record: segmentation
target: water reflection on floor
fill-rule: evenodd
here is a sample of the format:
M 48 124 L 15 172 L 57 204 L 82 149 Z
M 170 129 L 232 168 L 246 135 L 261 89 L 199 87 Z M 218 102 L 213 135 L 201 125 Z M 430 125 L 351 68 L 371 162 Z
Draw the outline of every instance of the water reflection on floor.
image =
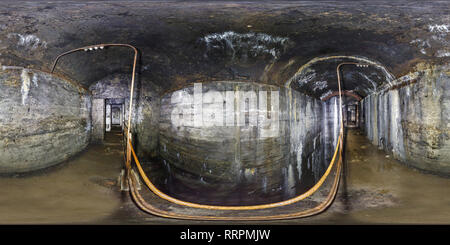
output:
M 162 192 L 181 200 L 203 204 L 212 205 L 227 205 L 231 206 L 244 205 L 254 205 L 265 204 L 282 201 L 292 198 L 305 192 L 315 184 L 311 176 L 304 175 L 304 179 L 293 187 L 291 191 L 292 195 L 287 195 L 287 193 L 283 188 L 283 183 L 277 188 L 273 188 L 264 192 L 260 192 L 254 191 L 262 188 L 257 183 L 244 181 L 238 185 L 231 186 L 220 182 L 215 183 L 203 177 L 199 183 L 196 182 L 192 183 L 192 179 L 197 177 L 189 177 L 184 181 L 172 175 L 174 167 L 169 167 L 167 163 L 162 159 L 154 158 L 151 163 L 144 166 L 145 171 L 148 173 L 149 178 Z
M 117 178 L 122 167 L 122 156 L 117 141 L 103 145 L 93 145 L 76 157 L 58 167 L 23 177 L 0 177 L 0 224 L 27 223 L 39 224 L 46 223 L 111 223 L 115 224 L 132 223 L 159 224 L 209 224 L 217 222 L 185 221 L 155 217 L 139 211 L 130 199 L 128 193 L 118 191 Z M 407 223 L 450 224 L 450 179 L 423 173 L 405 166 L 374 146 L 357 130 L 348 131 L 346 154 L 345 178 L 341 183 L 337 199 L 327 211 L 317 216 L 303 219 L 266 222 L 236 222 L 240 224 L 246 223 L 307 224 L 350 224 L 385 223 L 392 224 Z

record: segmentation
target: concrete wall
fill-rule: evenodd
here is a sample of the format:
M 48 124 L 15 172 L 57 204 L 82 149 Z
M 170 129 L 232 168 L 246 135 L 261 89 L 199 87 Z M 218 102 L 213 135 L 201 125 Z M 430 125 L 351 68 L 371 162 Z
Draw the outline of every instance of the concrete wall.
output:
M 407 75 L 395 81 L 395 89 L 386 89 L 367 97 L 361 102 L 364 110 L 365 129 L 367 136 L 374 144 L 387 151 L 393 153 L 394 157 L 414 167 L 424 170 L 446 175 L 450 175 L 450 91 L 449 66 L 430 66 L 418 72 Z
M 137 104 L 136 110 L 134 116 L 135 139 L 136 147 L 136 152 L 142 161 L 147 161 L 151 158 L 157 156 L 159 152 L 158 147 L 159 129 L 160 101 L 159 88 L 149 81 L 139 83 L 139 91 L 136 102 Z M 125 109 L 127 112 L 128 108 Z
M 286 164 L 284 170 L 286 174 L 283 178 L 285 182 L 284 188 L 288 194 L 284 197 L 292 197 L 299 193 L 308 189 L 317 182 L 323 174 L 328 165 L 331 158 L 329 155 L 331 144 L 328 143 L 333 140 L 333 136 L 334 130 L 330 130 L 329 124 L 333 125 L 335 113 L 333 113 L 333 106 L 303 94 L 294 90 L 286 90 L 288 97 L 288 114 L 289 127 L 286 128 L 290 132 L 287 138 L 289 139 L 289 160 Z
M 323 119 L 321 124 L 323 131 L 323 137 L 324 141 L 323 146 L 323 154 L 325 158 L 324 165 L 325 163 L 327 168 L 332 158 L 334 153 L 338 142 L 338 138 L 340 130 L 340 123 L 339 104 L 339 100 L 337 96 L 335 96 L 324 102 L 323 111 Z
M 91 129 L 91 122 L 89 112 L 91 105 L 90 97 L 85 90 L 66 81 L 46 73 L 34 70 L 29 70 L 18 67 L 3 67 L 0 71 L 0 173 L 18 173 L 40 169 L 60 163 L 84 149 L 88 145 Z
M 293 90 L 262 84 L 225 81 L 191 85 L 162 97 L 159 130 L 159 148 L 160 154 L 171 176 L 180 180 L 191 188 L 198 186 L 213 188 L 224 195 L 231 193 L 238 187 L 242 189 L 251 186 L 252 193 L 257 194 L 283 193 L 284 197 L 291 197 L 299 191 L 312 185 L 320 177 L 328 163 L 324 163 L 326 157 L 323 153 L 325 136 L 322 131 L 324 112 L 324 103 Z

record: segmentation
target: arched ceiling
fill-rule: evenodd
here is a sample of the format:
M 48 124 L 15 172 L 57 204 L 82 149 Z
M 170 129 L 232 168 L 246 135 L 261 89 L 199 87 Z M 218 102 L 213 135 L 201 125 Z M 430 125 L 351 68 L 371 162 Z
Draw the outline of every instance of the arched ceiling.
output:
M 2 65 L 17 65 L 48 70 L 57 55 L 71 49 L 99 43 L 129 43 L 141 50 L 138 69 L 140 81 L 153 83 L 167 91 L 194 82 L 231 79 L 236 80 L 242 79 L 284 86 L 307 62 L 317 57 L 340 55 L 364 57 L 383 65 L 395 77 L 408 73 L 420 62 L 437 63 L 447 63 L 450 55 L 448 31 L 450 27 L 450 9 L 448 1 L 424 1 L 412 2 L 404 0 L 394 1 L 343 1 L 262 2 L 183 2 L 115 1 L 13 1 L 0 3 L 0 61 Z M 61 59 L 55 72 L 74 80 L 87 87 L 112 73 L 130 73 L 133 52 L 125 48 L 109 48 L 101 51 L 74 53 Z M 379 69 L 373 67 L 363 70 L 343 66 L 343 79 L 347 90 L 352 90 L 364 97 L 375 87 L 386 81 L 386 75 Z M 292 83 L 294 87 L 318 98 L 334 88 L 336 59 L 313 64 L 308 74 L 315 74 L 314 83 Z
M 340 65 L 339 69 L 341 80 L 341 90 L 346 91 L 360 97 L 364 97 L 371 93 L 376 91 L 380 87 L 393 81 L 395 77 L 381 64 L 364 57 L 350 56 L 327 56 L 315 58 L 303 66 L 299 70 L 285 85 L 312 96 L 321 99 L 328 98 L 334 92 L 338 91 L 337 67 Z

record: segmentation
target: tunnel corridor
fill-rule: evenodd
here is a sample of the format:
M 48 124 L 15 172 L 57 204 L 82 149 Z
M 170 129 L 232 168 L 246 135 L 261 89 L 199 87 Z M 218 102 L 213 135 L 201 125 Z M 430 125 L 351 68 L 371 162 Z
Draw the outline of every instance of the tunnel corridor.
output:
M 191 221 L 161 218 L 149 215 L 138 209 L 127 193 L 118 190 L 118 175 L 123 167 L 122 153 L 118 137 L 106 133 L 107 144 L 93 146 L 52 171 L 23 178 L 11 177 L 3 177 L 0 181 L 5 188 L 0 191 L 0 211 L 2 223 L 9 224 L 173 224 L 211 224 L 211 221 Z M 448 179 L 426 174 L 406 166 L 370 143 L 359 130 L 349 129 L 347 135 L 345 180 L 341 184 L 335 201 L 327 211 L 319 215 L 303 219 L 293 219 L 262 222 L 266 224 L 437 224 L 447 224 L 449 211 Z M 245 224 L 261 224 L 261 221 L 249 221 Z M 228 224 L 224 221 L 217 221 L 213 224 Z M 157 173 L 157 166 L 151 169 Z
M 0 224 L 58 224 L 63 223 L 94 224 L 273 224 L 449 224 L 450 220 L 450 99 L 449 40 L 450 4 L 445 1 L 317 1 L 219 2 L 122 0 L 118 1 L 17 1 L 0 3 L 0 184 L 6 188 L 0 189 Z M 200 206 L 221 208 L 197 208 L 170 201 L 171 198 Z M 288 215 L 317 210 L 304 219 Z M 164 212 L 180 215 L 179 219 L 170 219 Z M 210 222 L 193 217 L 219 217 Z M 145 211 L 145 205 L 161 213 Z M 222 217 L 242 217 L 230 221 Z M 151 185 L 163 192 L 158 194 Z

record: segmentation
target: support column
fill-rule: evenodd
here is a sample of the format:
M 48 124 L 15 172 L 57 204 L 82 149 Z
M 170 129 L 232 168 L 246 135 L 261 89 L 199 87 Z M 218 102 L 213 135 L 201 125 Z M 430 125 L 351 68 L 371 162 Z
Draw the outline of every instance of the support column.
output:
M 105 122 L 104 118 L 105 114 L 105 100 L 103 99 L 93 99 L 92 106 L 92 123 L 93 127 L 92 134 L 92 142 L 95 143 L 102 143 L 104 139 L 105 126 Z

